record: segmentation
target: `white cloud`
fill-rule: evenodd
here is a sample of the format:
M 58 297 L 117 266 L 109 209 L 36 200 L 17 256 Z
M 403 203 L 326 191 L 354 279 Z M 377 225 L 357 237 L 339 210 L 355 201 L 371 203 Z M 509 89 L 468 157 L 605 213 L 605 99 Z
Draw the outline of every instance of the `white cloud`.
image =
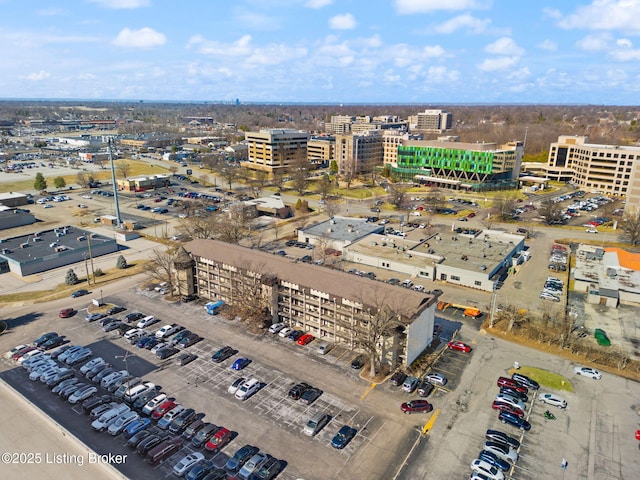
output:
M 306 7 L 314 9 L 319 9 L 332 4 L 334 0 L 308 0 L 305 4 Z
M 539 44 L 537 46 L 543 50 L 552 51 L 556 51 L 558 48 L 557 44 L 551 40 L 545 39 L 544 41 Z
M 430 82 L 444 83 L 448 83 L 453 82 L 458 80 L 460 76 L 460 72 L 455 70 L 449 70 L 443 66 L 433 66 L 428 69 L 427 73 L 427 77 Z
M 611 39 L 611 35 L 607 33 L 601 33 L 597 34 L 589 35 L 581 39 L 576 42 L 577 47 L 583 50 L 588 51 L 601 51 L 606 50 L 609 46 Z
M 457 30 L 462 29 L 468 32 L 475 33 L 483 33 L 491 23 L 491 19 L 478 19 L 467 13 L 457 16 L 435 26 L 435 31 L 439 33 L 451 34 Z
M 235 9 L 234 15 L 236 21 L 246 29 L 256 29 L 269 31 L 272 30 L 276 30 L 280 28 L 280 19 L 277 17 L 260 13 L 252 10 L 244 9 Z
M 590 5 L 582 6 L 578 7 L 574 12 L 564 17 L 559 19 L 558 23 L 560 27 L 567 29 L 617 30 L 640 33 L 640 25 L 637 20 L 640 16 L 640 3 L 636 0 L 593 0 Z
M 150 0 L 88 0 L 92 3 L 96 3 L 104 7 L 112 9 L 135 9 L 150 6 L 151 3 Z
M 41 71 L 28 74 L 25 76 L 20 76 L 21 79 L 23 79 L 31 81 L 40 81 L 45 80 L 51 77 L 50 73 L 43 70 L 41 70 Z
M 121 47 L 144 48 L 149 48 L 164 45 L 166 42 L 166 36 L 163 34 L 148 27 L 145 27 L 138 30 L 133 30 L 126 28 L 121 31 L 113 42 L 114 45 Z
M 610 52 L 610 56 L 615 60 L 623 62 L 632 61 L 640 61 L 640 50 L 635 50 L 627 48 L 623 50 L 617 50 Z
M 486 46 L 484 50 L 488 53 L 497 55 L 520 56 L 524 53 L 524 49 L 518 46 L 511 38 L 507 37 L 503 37 Z
M 191 38 L 188 43 L 187 47 L 197 46 L 200 53 L 210 56 L 222 56 L 237 57 L 241 56 L 245 57 L 251 54 L 252 48 L 250 44 L 252 39 L 251 35 L 245 35 L 236 41 L 231 43 L 228 43 L 216 41 L 208 41 L 198 35 Z
M 504 70 L 508 69 L 512 67 L 518 62 L 519 58 L 517 57 L 508 57 L 499 57 L 486 59 L 480 64 L 478 66 L 479 69 L 485 71 L 491 71 Z
M 333 17 L 329 20 L 329 26 L 331 29 L 344 30 L 352 29 L 356 27 L 357 23 L 353 15 L 349 13 L 345 14 L 340 14 Z
M 439 10 L 447 10 L 451 11 L 458 10 L 463 10 L 479 8 L 483 8 L 482 3 L 488 3 L 477 0 L 395 0 L 396 8 L 400 14 L 405 14 L 426 13 Z
M 621 38 L 616 41 L 616 44 L 621 47 L 632 48 L 633 45 L 632 44 L 631 40 L 630 40 L 626 38 Z
M 511 72 L 506 76 L 507 79 L 512 80 L 517 80 L 521 81 L 531 76 L 531 72 L 528 67 L 523 67 L 519 69 Z

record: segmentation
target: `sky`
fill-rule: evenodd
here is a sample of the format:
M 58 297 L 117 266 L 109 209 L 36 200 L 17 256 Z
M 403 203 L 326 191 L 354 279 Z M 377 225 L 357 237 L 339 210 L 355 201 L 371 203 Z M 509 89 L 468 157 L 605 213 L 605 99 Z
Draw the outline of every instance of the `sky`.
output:
M 69 99 L 171 101 L 215 101 L 315 103 L 466 104 L 570 104 L 639 105 L 640 83 L 640 0 L 168 0 L 0 0 L 0 99 Z

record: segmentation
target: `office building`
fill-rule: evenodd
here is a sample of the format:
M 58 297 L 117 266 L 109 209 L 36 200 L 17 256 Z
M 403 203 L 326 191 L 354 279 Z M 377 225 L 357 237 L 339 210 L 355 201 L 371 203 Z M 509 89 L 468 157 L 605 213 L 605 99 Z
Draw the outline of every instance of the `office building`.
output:
M 453 117 L 451 113 L 444 110 L 434 109 L 428 109 L 423 112 L 416 113 L 418 114 L 409 118 L 410 129 L 428 133 L 442 133 L 452 128 Z
M 291 167 L 298 161 L 307 163 L 307 145 L 309 138 L 309 133 L 293 129 L 264 129 L 257 132 L 246 132 L 245 141 L 248 147 L 247 160 L 240 163 L 242 167 L 263 171 L 271 174 L 278 170 L 285 170 Z
M 335 155 L 340 175 L 358 175 L 371 173 L 377 167 L 382 166 L 383 156 L 383 130 L 371 130 L 366 132 L 338 135 L 336 135 Z

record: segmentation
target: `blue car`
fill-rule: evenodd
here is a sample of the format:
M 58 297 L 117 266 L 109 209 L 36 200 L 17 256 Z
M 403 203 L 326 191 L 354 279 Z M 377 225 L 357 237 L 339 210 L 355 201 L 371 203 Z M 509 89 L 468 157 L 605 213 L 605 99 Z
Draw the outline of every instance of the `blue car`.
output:
M 356 434 L 357 430 L 347 425 L 343 425 L 336 435 L 333 438 L 331 442 L 332 447 L 339 449 L 343 449 L 353 438 Z
M 142 337 L 136 342 L 136 346 L 139 348 L 145 348 L 148 343 L 152 340 L 152 337 Z
M 232 368 L 234 370 L 238 371 L 243 369 L 247 366 L 252 362 L 252 360 L 248 358 L 239 358 L 233 363 Z
M 157 338 L 153 337 L 150 337 L 148 341 L 145 343 L 144 348 L 148 350 L 150 350 L 155 346 L 161 342 L 161 340 Z
M 141 418 L 127 425 L 123 431 L 124 437 L 129 438 L 148 427 L 152 421 L 148 418 Z
M 479 459 L 485 461 L 494 466 L 505 472 L 510 470 L 511 466 L 508 462 L 504 460 L 499 458 L 495 453 L 487 451 L 488 450 L 482 450 L 478 456 Z
M 498 418 L 502 423 L 511 425 L 525 431 L 529 431 L 532 425 L 526 420 L 515 415 L 505 411 L 500 411 Z

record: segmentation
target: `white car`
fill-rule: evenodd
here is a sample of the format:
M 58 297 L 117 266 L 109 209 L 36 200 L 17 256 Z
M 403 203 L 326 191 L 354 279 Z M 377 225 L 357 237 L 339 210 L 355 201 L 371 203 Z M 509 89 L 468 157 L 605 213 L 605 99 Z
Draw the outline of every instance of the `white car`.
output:
M 246 378 L 242 377 L 241 377 L 237 379 L 227 388 L 228 393 L 235 395 L 235 394 L 238 389 L 246 380 Z
M 177 475 L 181 477 L 191 468 L 204 459 L 204 455 L 199 452 L 195 452 L 185 456 L 176 463 L 172 471 Z
M 107 428 L 121 415 L 126 412 L 130 411 L 130 408 L 126 404 L 121 404 L 105 412 L 92 423 L 91 426 L 94 430 L 101 431 Z
M 554 302 L 560 302 L 560 298 L 557 296 L 545 291 L 544 291 L 540 293 L 539 298 L 542 299 L 546 300 L 550 300 Z
M 145 404 L 145 405 L 142 409 L 142 413 L 146 415 L 150 415 L 156 407 L 162 403 L 167 397 L 167 395 L 163 393 L 158 395 Z
M 100 382 L 101 387 L 107 389 L 116 382 L 123 378 L 126 378 L 128 374 L 126 369 L 120 371 L 116 371 L 109 374 L 102 378 Z
M 31 371 L 29 375 L 29 379 L 33 381 L 37 381 L 43 376 L 45 376 L 53 372 L 53 375 L 58 372 L 59 368 L 55 365 L 46 364 L 42 366 Z
M 503 472 L 496 467 L 485 461 L 478 459 L 476 459 L 470 464 L 472 471 L 480 473 L 484 475 L 489 479 L 494 480 L 504 480 L 505 477 Z
M 485 450 L 493 453 L 501 459 L 509 462 L 513 464 L 517 462 L 518 458 L 518 454 L 516 450 L 509 446 L 502 443 L 491 441 L 485 441 L 483 448 Z
M 108 429 L 108 433 L 113 436 L 115 436 L 122 432 L 123 429 L 129 424 L 139 418 L 139 415 L 134 411 L 129 411 L 124 413 L 117 417 L 115 421 L 109 425 Z
M 171 345 L 167 342 L 161 342 L 156 345 L 150 350 L 152 354 L 156 354 L 158 350 Z
M 293 330 L 293 328 L 289 327 L 285 327 L 281 329 L 278 334 L 280 338 L 286 338 Z
M 424 379 L 433 384 L 434 385 L 438 385 L 442 386 L 446 385 L 447 381 L 447 379 L 444 375 L 437 373 L 432 373 L 425 375 Z
M 159 322 L 159 319 L 157 319 L 153 316 L 148 316 L 143 318 L 137 323 L 137 328 L 142 329 L 146 328 L 155 323 Z
M 102 364 L 106 363 L 101 357 L 97 357 L 93 359 L 84 364 L 80 369 L 80 374 L 85 374 L 90 370 L 100 364 Z
M 282 330 L 285 326 L 285 324 L 283 323 L 275 323 L 269 327 L 269 332 L 273 334 L 276 334 Z
M 596 380 L 600 380 L 602 376 L 601 372 L 595 369 L 588 367 L 584 367 L 576 366 L 578 367 L 574 367 L 574 373 L 578 375 L 585 376 Z
M 519 399 L 511 395 L 501 393 L 501 394 L 496 395 L 495 401 L 503 403 L 512 406 L 521 410 L 522 412 L 526 411 L 526 405 Z
M 98 391 L 97 387 L 93 385 L 88 385 L 79 389 L 69 396 L 68 400 L 70 404 L 75 404 L 87 399 L 93 395 Z
M 124 338 L 129 340 L 130 339 L 138 336 L 143 335 L 146 333 L 143 329 L 139 328 L 134 328 L 124 333 Z
M 566 400 L 554 394 L 550 393 L 541 393 L 537 396 L 539 400 L 544 403 L 561 408 L 566 408 L 567 404 Z

